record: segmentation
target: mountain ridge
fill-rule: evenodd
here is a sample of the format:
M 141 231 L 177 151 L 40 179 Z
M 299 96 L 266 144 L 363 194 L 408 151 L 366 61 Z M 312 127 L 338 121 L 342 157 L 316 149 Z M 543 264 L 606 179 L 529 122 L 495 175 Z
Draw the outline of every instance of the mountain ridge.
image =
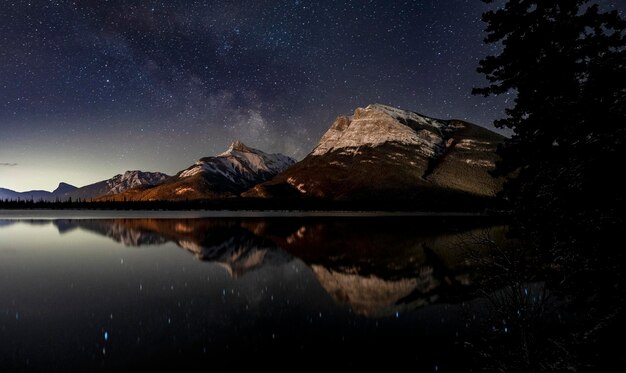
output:
M 80 187 L 75 186 L 61 181 L 54 191 L 37 190 L 22 192 L 18 192 L 8 189 L 0 188 L 0 200 L 29 200 L 38 201 L 42 200 L 51 202 L 58 201 L 64 202 L 70 200 L 88 200 L 105 195 L 117 194 L 134 187 L 152 185 L 156 185 L 170 178 L 170 176 L 159 172 L 146 172 L 137 170 L 134 170 L 115 175 L 111 178 Z
M 480 205 L 500 191 L 503 180 L 491 177 L 490 173 L 498 159 L 495 148 L 505 140 L 503 136 L 482 127 L 460 120 L 443 120 L 381 104 L 372 104 L 356 108 L 352 115 L 338 116 L 310 153 L 299 162 L 282 154 L 271 154 L 249 147 L 241 141 L 233 141 L 225 151 L 214 156 L 204 157 L 172 176 L 157 172 L 127 171 L 109 179 L 78 188 L 62 182 L 54 192 L 30 191 L 29 199 L 60 200 L 131 201 L 178 201 L 224 199 L 239 197 L 290 199 L 303 197 L 331 201 L 356 201 L 383 202 L 381 206 L 388 202 L 412 201 L 411 208 L 439 208 L 452 209 Z M 21 198 L 16 192 L 0 189 L 0 198 Z
M 295 163 L 294 159 L 279 153 L 271 154 L 247 146 L 240 141 L 234 141 L 227 150 L 215 156 L 203 157 L 165 182 L 154 187 L 147 187 L 133 188 L 123 193 L 107 197 L 101 197 L 100 200 L 126 201 L 175 200 L 186 200 L 237 197 L 241 193 L 258 184 L 269 180 Z

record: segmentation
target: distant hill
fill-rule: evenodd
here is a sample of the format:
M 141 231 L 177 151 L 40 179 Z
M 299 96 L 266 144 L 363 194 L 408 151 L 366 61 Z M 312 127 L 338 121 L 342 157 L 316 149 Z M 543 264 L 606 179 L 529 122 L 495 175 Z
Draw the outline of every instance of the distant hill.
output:
M 9 189 L 0 188 L 0 200 L 42 201 L 54 201 L 58 200 L 62 201 L 66 200 L 71 192 L 77 189 L 75 186 L 65 183 L 60 183 L 58 187 L 54 191 L 36 190 L 21 192 L 14 191 Z

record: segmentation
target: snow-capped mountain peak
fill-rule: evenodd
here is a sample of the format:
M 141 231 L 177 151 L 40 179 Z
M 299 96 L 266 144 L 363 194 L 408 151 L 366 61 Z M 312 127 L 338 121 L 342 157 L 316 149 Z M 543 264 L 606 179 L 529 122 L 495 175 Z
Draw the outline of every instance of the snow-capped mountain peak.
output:
M 243 143 L 239 141 L 235 141 L 229 146 L 228 150 L 214 157 L 203 158 L 198 161 L 191 167 L 181 172 L 177 177 L 184 178 L 196 175 L 201 173 L 208 174 L 219 174 L 232 181 L 243 179 L 252 182 L 257 182 L 259 177 L 266 178 L 267 175 L 274 175 L 283 171 L 295 163 L 295 160 L 282 154 L 270 154 L 247 146 Z
M 244 143 L 238 140 L 237 140 L 232 143 L 231 144 L 226 152 L 225 152 L 220 155 L 224 155 L 232 153 L 233 151 L 246 152 L 253 152 L 255 151 L 244 144 Z

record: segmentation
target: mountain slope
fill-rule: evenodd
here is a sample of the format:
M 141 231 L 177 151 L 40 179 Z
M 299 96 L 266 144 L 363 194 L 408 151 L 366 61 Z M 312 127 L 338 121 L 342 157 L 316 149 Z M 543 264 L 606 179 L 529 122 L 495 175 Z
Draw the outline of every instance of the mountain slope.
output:
M 182 171 L 164 183 L 155 187 L 147 188 L 143 187 L 135 188 L 114 196 L 101 198 L 105 200 L 171 200 L 206 199 L 236 196 L 261 182 L 265 182 L 295 163 L 293 159 L 281 154 L 269 154 L 256 149 L 250 148 L 237 140 L 223 153 L 216 156 L 202 158 L 193 165 Z
M 258 185 L 243 195 L 251 197 L 272 197 L 305 196 L 335 199 L 412 200 L 430 203 L 435 199 L 440 201 L 446 198 L 455 201 L 466 196 L 490 197 L 501 188 L 501 181 L 493 178 L 488 173 L 495 165 L 497 144 L 503 141 L 503 137 L 491 131 L 463 121 L 434 119 L 415 113 L 377 104 L 364 108 L 357 108 L 351 117 L 339 116 L 316 147 L 306 158 L 268 182 Z

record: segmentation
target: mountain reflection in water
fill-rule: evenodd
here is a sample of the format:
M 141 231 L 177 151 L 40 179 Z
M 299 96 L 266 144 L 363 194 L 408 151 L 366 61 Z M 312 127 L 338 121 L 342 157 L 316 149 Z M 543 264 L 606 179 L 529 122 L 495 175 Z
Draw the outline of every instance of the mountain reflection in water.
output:
M 300 260 L 308 266 L 320 284 L 336 303 L 350 307 L 355 313 L 370 317 L 382 317 L 440 302 L 453 302 L 465 299 L 472 284 L 473 271 L 469 265 L 462 244 L 468 237 L 482 231 L 485 227 L 451 224 L 441 220 L 425 222 L 400 218 L 356 218 L 310 219 L 276 218 L 204 219 L 136 219 L 58 220 L 52 221 L 61 234 L 77 229 L 98 233 L 124 245 L 141 247 L 172 242 L 191 253 L 199 260 L 220 264 L 235 280 L 263 267 L 278 267 L 286 265 L 295 260 Z M 491 227 L 492 234 L 503 239 L 504 227 Z

